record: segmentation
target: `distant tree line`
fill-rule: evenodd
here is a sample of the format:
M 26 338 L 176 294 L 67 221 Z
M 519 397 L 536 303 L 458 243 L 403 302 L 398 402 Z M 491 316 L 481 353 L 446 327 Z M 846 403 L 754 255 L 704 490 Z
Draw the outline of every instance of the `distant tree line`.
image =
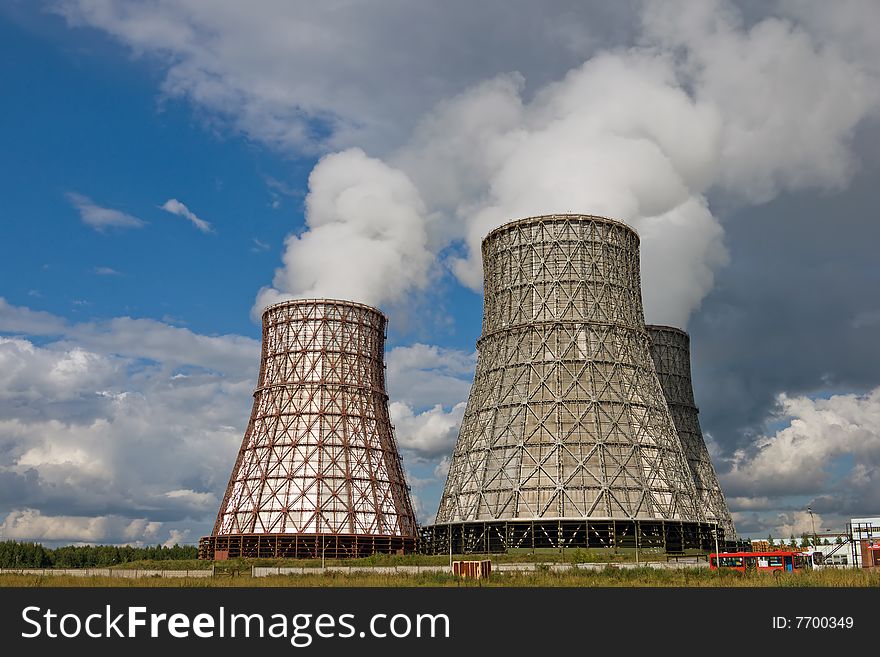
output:
M 794 549 L 798 547 L 806 547 L 811 546 L 813 542 L 808 534 L 805 533 L 801 535 L 800 542 L 792 535 L 787 542 L 785 539 L 774 539 L 772 535 L 768 535 L 767 540 L 770 546 L 783 547 L 790 547 Z M 827 537 L 816 541 L 818 545 L 832 545 Z M 834 543 L 840 545 L 844 542 L 839 534 Z
M 197 548 L 193 546 L 181 546 L 176 544 L 172 547 L 157 545 L 153 547 L 110 546 L 103 545 L 87 546 L 66 546 L 55 548 L 48 548 L 38 543 L 29 542 L 3 541 L 0 545 L 0 568 L 72 568 L 105 567 L 133 561 L 148 560 L 158 561 L 192 559 L 197 559 Z

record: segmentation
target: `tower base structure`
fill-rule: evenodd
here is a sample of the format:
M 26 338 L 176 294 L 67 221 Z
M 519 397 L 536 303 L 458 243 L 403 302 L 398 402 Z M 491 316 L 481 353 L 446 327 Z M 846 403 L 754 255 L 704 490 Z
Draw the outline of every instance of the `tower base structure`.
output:
M 366 557 L 376 553 L 391 554 L 402 554 L 415 552 L 417 539 L 413 537 L 368 535 L 353 535 L 337 534 L 329 535 L 307 534 L 231 534 L 207 536 L 199 540 L 198 559 L 219 560 L 238 558 L 312 558 L 349 559 Z
M 714 552 L 716 548 L 716 528 L 718 549 L 729 547 L 721 526 L 715 524 L 665 520 L 577 519 L 558 519 L 543 518 L 534 520 L 514 519 L 440 523 L 423 527 L 420 532 L 419 551 L 425 554 L 482 554 L 503 553 L 513 550 L 560 549 L 631 549 L 648 550 L 670 554 L 683 554 L 689 552 Z

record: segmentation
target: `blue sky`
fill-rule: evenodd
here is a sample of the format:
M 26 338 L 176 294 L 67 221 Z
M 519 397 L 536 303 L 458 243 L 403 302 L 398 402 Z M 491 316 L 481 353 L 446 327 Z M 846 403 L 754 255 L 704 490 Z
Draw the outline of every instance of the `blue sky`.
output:
M 880 327 L 873 200 L 879 169 L 880 57 L 865 15 L 878 13 L 872 3 L 845 2 L 832 23 L 819 7 L 718 2 L 674 8 L 662 3 L 553 3 L 549 9 L 500 3 L 351 7 L 346 10 L 267 0 L 257 9 L 221 2 L 211 10 L 191 2 L 66 0 L 0 5 L 0 455 L 0 524 L 6 537 L 59 542 L 192 542 L 209 530 L 246 424 L 258 363 L 260 304 L 280 298 L 326 294 L 379 305 L 391 318 L 387 351 L 392 413 L 422 520 L 433 517 L 471 380 L 481 319 L 479 241 L 493 226 L 526 214 L 571 210 L 616 215 L 640 230 L 646 319 L 686 327 L 693 336 L 695 391 L 710 446 L 740 530 L 755 535 L 799 533 L 809 526 L 808 502 L 828 527 L 867 513 L 880 488 L 876 335 Z M 162 208 L 175 199 L 206 226 Z M 95 226 L 91 215 L 128 225 Z M 832 219 L 840 230 L 822 237 Z M 783 448 L 800 444 L 794 459 Z
M 96 30 L 68 30 L 62 17 L 23 6 L 12 9 L 0 26 L 4 50 L 2 82 L 8 100 L 2 108 L 3 159 L 0 163 L 5 191 L 4 227 L 11 231 L 2 263 L 7 301 L 73 317 L 111 317 L 120 314 L 173 320 L 205 334 L 228 333 L 260 336 L 250 313 L 255 291 L 270 281 L 287 235 L 303 229 L 303 201 L 308 190 L 308 176 L 320 154 L 271 149 L 231 130 L 217 117 L 206 116 L 190 104 L 159 94 L 160 70 Z M 111 228 L 98 233 L 82 221 L 67 195 L 73 193 L 86 196 L 99 206 L 129 214 L 145 222 L 143 229 Z M 213 234 L 202 234 L 187 222 L 160 209 L 163 203 L 175 197 L 214 226 Z M 473 343 L 478 332 L 468 320 L 465 327 L 430 333 L 440 345 L 462 346 Z M 462 313 L 479 318 L 480 299 L 448 285 L 444 292 Z M 412 337 L 391 322 L 391 344 Z M 407 324 L 415 333 L 425 327 Z M 50 226 L 53 239 L 43 239 Z
M 312 159 L 292 160 L 234 137 L 223 135 L 202 124 L 186 104 L 157 98 L 157 74 L 144 62 L 133 61 L 125 50 L 99 33 L 69 33 L 60 17 L 46 15 L 39 20 L 49 24 L 41 33 L 29 32 L 6 20 L 0 25 L 4 50 L 2 80 L 7 100 L 2 109 L 3 171 L 6 203 L 4 221 L 7 237 L 2 265 L 6 300 L 65 315 L 173 317 L 202 332 L 255 334 L 249 315 L 252 292 L 262 284 L 276 264 L 283 237 L 301 222 L 301 204 Z M 65 195 L 72 191 L 89 197 L 98 205 L 116 209 L 148 222 L 143 229 L 111 229 L 100 235 L 83 223 Z M 216 232 L 207 236 L 159 208 L 168 198 L 178 198 L 214 224 Z M 266 181 L 279 179 L 300 196 L 278 196 L 279 208 L 272 208 L 274 197 Z M 119 275 L 95 275 L 98 267 L 113 268 Z

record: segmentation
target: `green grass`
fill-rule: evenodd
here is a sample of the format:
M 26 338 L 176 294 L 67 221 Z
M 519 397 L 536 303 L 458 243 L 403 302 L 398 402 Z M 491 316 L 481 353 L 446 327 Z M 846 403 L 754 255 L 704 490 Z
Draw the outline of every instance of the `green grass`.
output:
M 561 551 L 557 549 L 511 550 L 505 554 L 481 554 L 453 555 L 456 560 L 470 560 L 489 559 L 496 563 L 623 563 L 636 561 L 634 549 L 620 548 L 616 550 L 606 549 L 579 549 Z M 410 554 L 401 555 L 375 554 L 368 557 L 356 559 L 325 559 L 325 566 L 396 566 L 445 565 L 449 563 L 449 554 L 431 555 Z M 95 566 L 95 568 L 110 568 L 114 570 L 210 570 L 215 562 L 195 559 L 140 560 L 120 563 L 109 566 Z M 216 562 L 218 568 L 229 568 L 248 569 L 252 566 L 277 567 L 321 567 L 322 559 L 255 559 L 249 558 Z M 639 558 L 641 562 L 666 560 L 666 554 L 655 550 L 639 550 Z
M 169 579 L 156 577 L 133 579 L 94 577 L 13 575 L 0 575 L 0 586 L 15 587 L 194 587 L 200 588 L 249 586 L 270 587 L 502 587 L 818 587 L 880 587 L 880 572 L 857 569 L 815 571 L 774 575 L 762 573 L 744 574 L 732 571 L 713 572 L 705 568 L 692 568 L 671 570 L 637 569 L 619 569 L 610 567 L 596 571 L 578 570 L 558 573 L 543 569 L 536 572 L 494 573 L 487 581 L 463 580 L 446 573 L 396 574 L 362 574 L 324 573 L 256 578 L 245 575 L 230 577 Z

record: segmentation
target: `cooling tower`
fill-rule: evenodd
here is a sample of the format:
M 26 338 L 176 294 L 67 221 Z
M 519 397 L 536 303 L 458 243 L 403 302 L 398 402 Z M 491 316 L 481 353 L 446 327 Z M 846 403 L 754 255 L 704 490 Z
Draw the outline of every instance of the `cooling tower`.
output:
M 735 528 L 702 434 L 692 388 L 689 344 L 690 340 L 688 334 L 680 329 L 664 326 L 648 325 L 647 329 L 651 340 L 651 351 L 657 373 L 693 478 L 699 503 L 704 512 L 707 522 L 717 522 L 723 528 L 725 537 L 731 541 L 736 538 Z
M 610 219 L 586 215 L 547 215 L 518 220 L 493 230 L 483 241 L 484 311 L 475 377 L 434 525 L 422 531 L 423 542 L 433 551 L 489 552 L 520 547 L 659 547 L 670 551 L 705 546 L 706 525 L 698 507 L 692 478 L 653 364 L 641 303 L 638 236 L 628 225 Z
M 339 300 L 294 300 L 267 307 L 263 314 L 261 367 L 250 420 L 211 536 L 200 541 L 200 557 L 346 557 L 413 549 L 416 538 L 416 523 L 388 413 L 384 371 L 385 315 L 372 307 Z

